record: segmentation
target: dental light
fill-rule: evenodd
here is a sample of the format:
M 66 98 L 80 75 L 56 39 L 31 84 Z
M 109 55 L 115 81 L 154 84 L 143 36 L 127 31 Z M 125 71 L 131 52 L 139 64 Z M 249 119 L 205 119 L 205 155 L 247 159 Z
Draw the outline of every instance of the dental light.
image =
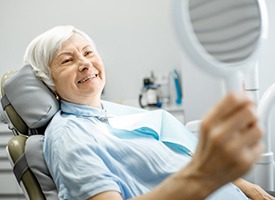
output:
M 257 64 L 259 51 L 264 39 L 267 39 L 267 30 L 268 26 L 267 13 L 264 0 L 173 0 L 172 3 L 176 32 L 181 45 L 185 51 L 191 58 L 198 67 L 224 79 L 226 91 L 244 91 L 244 74 L 252 73 L 254 77 L 251 82 L 257 86 Z M 270 159 L 263 154 L 263 163 L 257 163 L 255 166 L 255 182 L 267 190 L 273 190 L 273 184 L 271 179 L 273 179 L 273 170 L 266 170 L 271 167 L 266 165 L 266 161 Z M 259 108 L 262 112 L 261 117 L 267 114 L 266 109 Z M 270 180 L 259 180 L 260 175 L 270 179 Z M 266 136 L 265 142 L 267 147 L 270 136 Z

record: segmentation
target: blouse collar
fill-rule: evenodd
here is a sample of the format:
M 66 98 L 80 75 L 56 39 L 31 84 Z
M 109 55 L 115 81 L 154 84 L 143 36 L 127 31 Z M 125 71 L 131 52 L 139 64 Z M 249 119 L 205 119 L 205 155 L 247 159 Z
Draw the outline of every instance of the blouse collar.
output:
M 78 117 L 93 117 L 100 118 L 98 119 L 104 118 L 107 116 L 107 112 L 102 103 L 102 108 L 98 108 L 90 106 L 78 104 L 73 103 L 62 100 L 61 101 L 61 110 L 63 113 L 70 114 L 74 115 Z

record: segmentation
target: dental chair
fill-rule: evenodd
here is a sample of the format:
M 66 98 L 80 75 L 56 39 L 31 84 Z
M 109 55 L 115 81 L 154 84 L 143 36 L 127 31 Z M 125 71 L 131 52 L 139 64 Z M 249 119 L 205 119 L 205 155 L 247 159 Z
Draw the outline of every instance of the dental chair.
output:
M 14 134 L 8 143 L 6 149 L 10 162 L 13 168 L 13 172 L 26 198 L 32 200 L 54 200 L 58 199 L 58 192 L 44 160 L 43 153 L 44 130 L 54 115 L 59 109 L 59 103 L 55 96 L 44 83 L 35 76 L 32 68 L 30 65 L 26 65 L 16 71 L 10 71 L 3 76 L 1 83 L 1 91 L 2 95 L 1 102 L 4 112 L 0 114 L 5 116 L 6 122 Z M 105 102 L 105 105 L 113 108 L 114 113 L 117 115 L 123 115 L 133 113 L 146 112 L 146 110 L 109 102 Z
M 53 200 L 58 199 L 56 187 L 48 170 L 45 162 L 43 158 L 42 148 L 43 146 L 43 136 L 45 128 L 53 116 L 59 109 L 59 104 L 58 102 L 48 88 L 39 80 L 34 75 L 31 66 L 27 65 L 15 72 L 8 72 L 3 76 L 1 84 L 1 90 L 2 96 L 1 103 L 7 117 L 6 117 L 9 128 L 13 131 L 14 135 L 7 144 L 6 150 L 16 178 L 26 198 L 32 200 L 42 200 L 46 199 Z

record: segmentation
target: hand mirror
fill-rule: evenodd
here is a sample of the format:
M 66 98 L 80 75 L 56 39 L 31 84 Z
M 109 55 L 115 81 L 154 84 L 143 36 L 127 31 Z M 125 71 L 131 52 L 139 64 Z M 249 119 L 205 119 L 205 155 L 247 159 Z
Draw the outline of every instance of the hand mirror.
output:
M 267 18 L 264 1 L 259 0 L 173 0 L 173 10 L 175 25 L 179 40 L 182 46 L 197 66 L 209 72 L 220 76 L 224 78 L 227 91 L 243 91 L 243 75 L 244 71 L 256 65 L 259 51 L 262 41 L 267 35 Z

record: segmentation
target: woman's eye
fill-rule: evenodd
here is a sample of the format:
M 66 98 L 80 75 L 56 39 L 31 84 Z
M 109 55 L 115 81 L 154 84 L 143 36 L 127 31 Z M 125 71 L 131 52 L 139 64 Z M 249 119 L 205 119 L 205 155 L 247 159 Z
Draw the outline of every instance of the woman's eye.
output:
M 84 54 L 84 56 L 92 55 L 94 53 L 91 51 L 86 51 Z
M 71 57 L 70 59 L 66 59 L 62 61 L 62 64 L 65 64 L 71 61 L 72 61 Z

